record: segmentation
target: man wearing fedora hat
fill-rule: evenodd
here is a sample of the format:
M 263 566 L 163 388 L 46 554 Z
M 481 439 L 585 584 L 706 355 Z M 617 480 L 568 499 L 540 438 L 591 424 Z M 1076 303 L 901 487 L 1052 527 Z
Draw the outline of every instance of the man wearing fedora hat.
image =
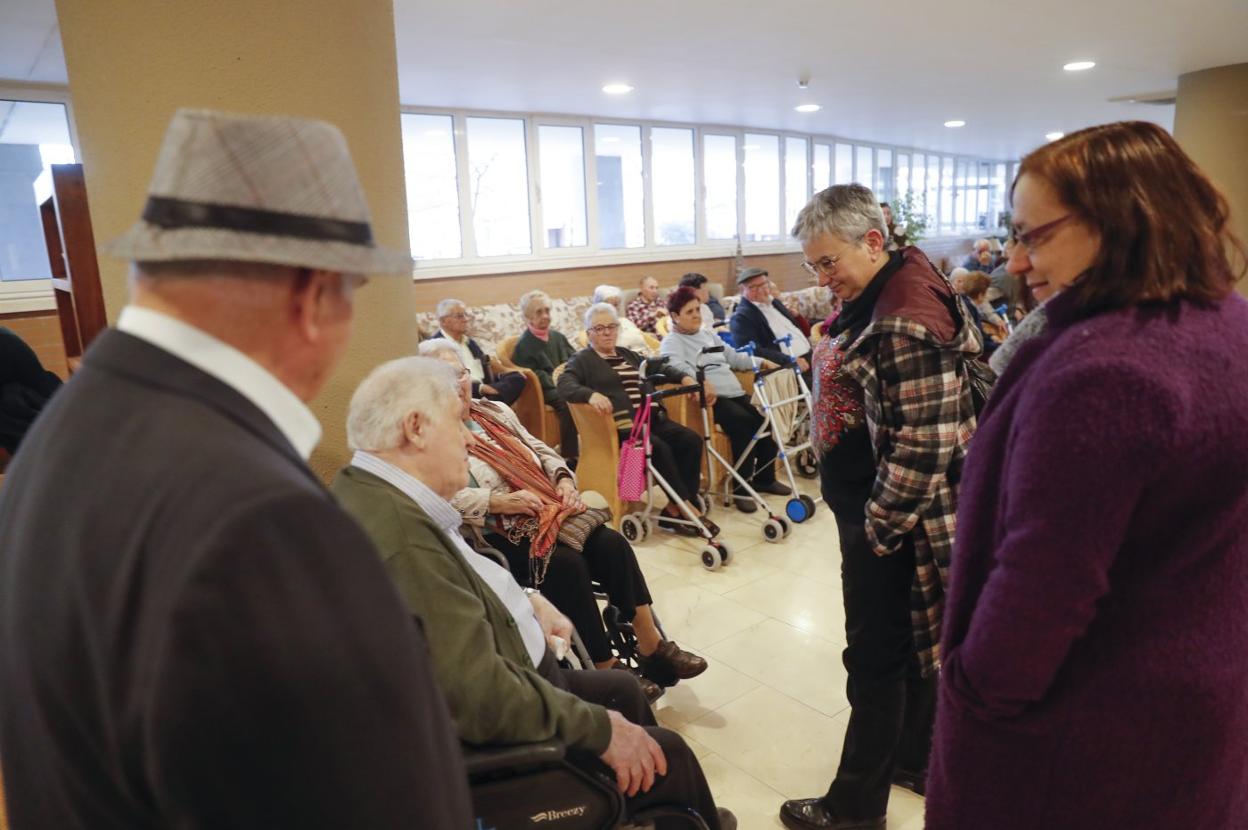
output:
M 9 815 L 15 827 L 464 828 L 472 823 L 464 769 L 445 703 L 433 680 L 426 646 L 364 533 L 338 507 L 305 463 L 322 430 L 306 404 L 321 388 L 350 338 L 354 293 L 370 274 L 410 275 L 410 257 L 375 246 L 361 188 L 342 133 L 324 122 L 182 110 L 175 114 L 164 141 L 141 220 L 111 250 L 132 262 L 131 301 L 29 432 L 0 493 L 0 732 Z

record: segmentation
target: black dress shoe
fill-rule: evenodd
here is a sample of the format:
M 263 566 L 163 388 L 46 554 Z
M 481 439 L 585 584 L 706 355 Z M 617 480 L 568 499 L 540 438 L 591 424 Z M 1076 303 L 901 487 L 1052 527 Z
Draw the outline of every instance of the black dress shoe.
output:
M 767 484 L 755 487 L 755 489 L 762 493 L 766 493 L 779 496 L 790 496 L 793 490 L 788 486 L 778 481 L 774 480 Z
M 782 823 L 791 830 L 874 830 L 885 827 L 886 820 L 885 816 L 869 819 L 854 819 L 840 818 L 826 808 L 822 798 L 810 798 L 785 801 L 780 810 L 780 818 Z
M 665 688 L 644 675 L 634 671 L 624 664 L 620 662 L 616 662 L 611 668 L 617 670 L 627 671 L 633 674 L 637 679 L 646 698 L 648 704 L 653 705 L 665 692 Z
M 756 502 L 751 498 L 747 496 L 734 496 L 734 505 L 738 511 L 748 514 L 756 512 L 758 508 Z
M 926 780 L 926 771 L 918 772 L 898 767 L 894 770 L 892 777 L 892 784 L 899 787 L 910 791 L 920 796 L 925 796 Z

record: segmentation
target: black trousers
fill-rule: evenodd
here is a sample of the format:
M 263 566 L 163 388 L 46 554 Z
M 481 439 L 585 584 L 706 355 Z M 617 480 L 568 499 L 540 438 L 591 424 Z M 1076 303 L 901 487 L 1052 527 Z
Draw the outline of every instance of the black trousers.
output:
M 483 396 L 490 400 L 502 402 L 511 405 L 518 399 L 526 384 L 526 379 L 524 375 L 518 372 L 504 372 L 499 374 L 488 384 L 497 390 L 497 394 Z
M 739 462 L 750 440 L 764 422 L 764 416 L 750 404 L 748 394 L 731 398 L 718 397 L 713 407 L 716 421 L 728 436 L 732 449 L 734 463 Z M 777 446 L 770 436 L 758 440 L 744 463 L 740 464 L 739 471 L 743 477 L 759 485 L 771 484 L 775 479 L 775 460 L 777 456 Z
M 590 580 L 601 584 L 611 604 L 619 609 L 622 620 L 631 622 L 639 605 L 650 605 L 652 601 L 634 551 L 623 536 L 604 524 L 589 535 L 583 552 L 579 553 L 565 545 L 557 544 L 552 553 L 541 592 L 559 610 L 570 619 L 583 640 L 592 660 L 601 663 L 611 658 L 612 654 Z M 484 535 L 487 542 L 505 554 L 514 577 L 523 585 L 529 585 L 529 540 L 517 545 L 496 532 Z
M 652 461 L 656 470 L 683 500 L 693 501 L 699 489 L 703 451 L 702 439 L 696 432 L 667 418 L 652 418 L 651 431 Z M 622 442 L 628 438 L 630 430 L 620 430 L 620 438 Z
M 656 776 L 654 784 L 649 791 L 626 799 L 626 812 L 631 816 L 642 809 L 662 805 L 678 805 L 697 809 L 711 830 L 720 828 L 715 804 L 699 762 L 681 736 L 658 725 L 637 680 L 631 673 L 620 671 L 572 670 L 559 668 L 548 650 L 537 670 L 553 685 L 591 703 L 597 703 L 618 712 L 631 722 L 643 727 L 659 745 L 667 761 L 668 771 L 665 776 Z M 572 749 L 568 753 L 568 760 L 581 768 L 614 776 L 602 760 L 588 751 Z M 659 830 L 687 830 L 688 822 L 668 819 L 655 822 Z
M 910 618 L 910 590 L 914 575 L 914 551 L 910 540 L 892 555 L 878 556 L 867 546 L 863 509 L 869 489 L 869 482 L 859 498 L 846 498 L 845 490 L 824 479 L 823 496 L 836 517 L 842 557 L 842 585 L 846 618 L 846 648 L 842 656 L 848 673 L 847 691 L 851 712 L 837 773 L 825 797 L 825 804 L 840 817 L 865 819 L 885 815 L 894 769 L 900 767 L 913 771 L 926 771 L 935 709 L 936 677 L 922 679 L 918 669 Z
M 546 397 L 546 403 L 552 406 L 556 413 L 560 429 L 560 444 L 559 451 L 563 458 L 573 461 L 579 457 L 579 436 L 570 410 L 565 401 Z

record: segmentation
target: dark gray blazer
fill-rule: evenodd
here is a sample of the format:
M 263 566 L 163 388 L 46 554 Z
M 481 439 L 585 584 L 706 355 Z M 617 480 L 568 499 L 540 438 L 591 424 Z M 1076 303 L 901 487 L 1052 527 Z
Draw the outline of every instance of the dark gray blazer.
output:
M 14 827 L 107 830 L 115 828 L 465 828 L 471 823 L 464 769 L 444 700 L 433 682 L 427 646 L 363 532 L 341 510 L 272 422 L 236 390 L 133 335 L 111 330 L 96 340 L 81 369 L 47 407 L 25 440 L 0 491 L 0 742 L 9 815 Z
M 752 341 L 756 345 L 755 354 L 761 357 L 781 365 L 787 364 L 790 360 L 781 349 L 764 314 L 750 301 L 741 296 L 730 320 L 730 329 L 735 346 L 741 347 Z M 792 315 L 779 300 L 772 299 L 772 306 L 796 325 Z

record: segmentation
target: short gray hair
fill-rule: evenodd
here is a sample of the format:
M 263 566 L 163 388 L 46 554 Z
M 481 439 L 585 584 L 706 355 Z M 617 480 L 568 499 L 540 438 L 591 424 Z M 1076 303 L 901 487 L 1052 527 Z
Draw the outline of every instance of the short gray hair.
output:
M 443 354 L 454 356 L 457 362 L 462 366 L 463 360 L 460 350 L 449 339 L 438 337 L 421 342 L 418 346 L 418 354 L 423 357 L 440 359 Z
M 439 320 L 451 315 L 456 308 L 466 308 L 463 302 L 457 299 L 452 298 L 448 298 L 438 302 L 435 313 L 436 317 Z
M 604 302 L 599 302 L 590 306 L 585 313 L 584 318 L 584 324 L 587 331 L 590 328 L 593 317 L 600 313 L 608 314 L 617 321 L 619 320 L 619 314 L 615 306 Z
M 888 239 L 882 210 L 877 199 L 870 189 L 860 184 L 833 185 L 816 194 L 799 213 L 790 234 L 800 242 L 805 242 L 821 234 L 831 234 L 851 243 L 861 240 L 872 228 Z
M 616 286 L 607 284 L 603 284 L 596 287 L 592 296 L 592 303 L 596 304 L 599 303 L 608 302 L 612 299 L 618 300 L 622 293 L 620 288 Z
M 530 308 L 535 301 L 544 300 L 548 303 L 551 303 L 549 295 L 539 289 L 535 289 L 525 293 L 519 298 L 519 305 L 522 316 L 528 321 Z
M 403 438 L 403 422 L 412 411 L 426 418 L 440 418 L 459 398 L 458 379 L 455 372 L 446 363 L 426 357 L 404 357 L 387 362 L 373 370 L 357 388 L 350 401 L 347 419 L 348 444 L 351 450 L 382 451 L 392 450 L 401 446 Z

